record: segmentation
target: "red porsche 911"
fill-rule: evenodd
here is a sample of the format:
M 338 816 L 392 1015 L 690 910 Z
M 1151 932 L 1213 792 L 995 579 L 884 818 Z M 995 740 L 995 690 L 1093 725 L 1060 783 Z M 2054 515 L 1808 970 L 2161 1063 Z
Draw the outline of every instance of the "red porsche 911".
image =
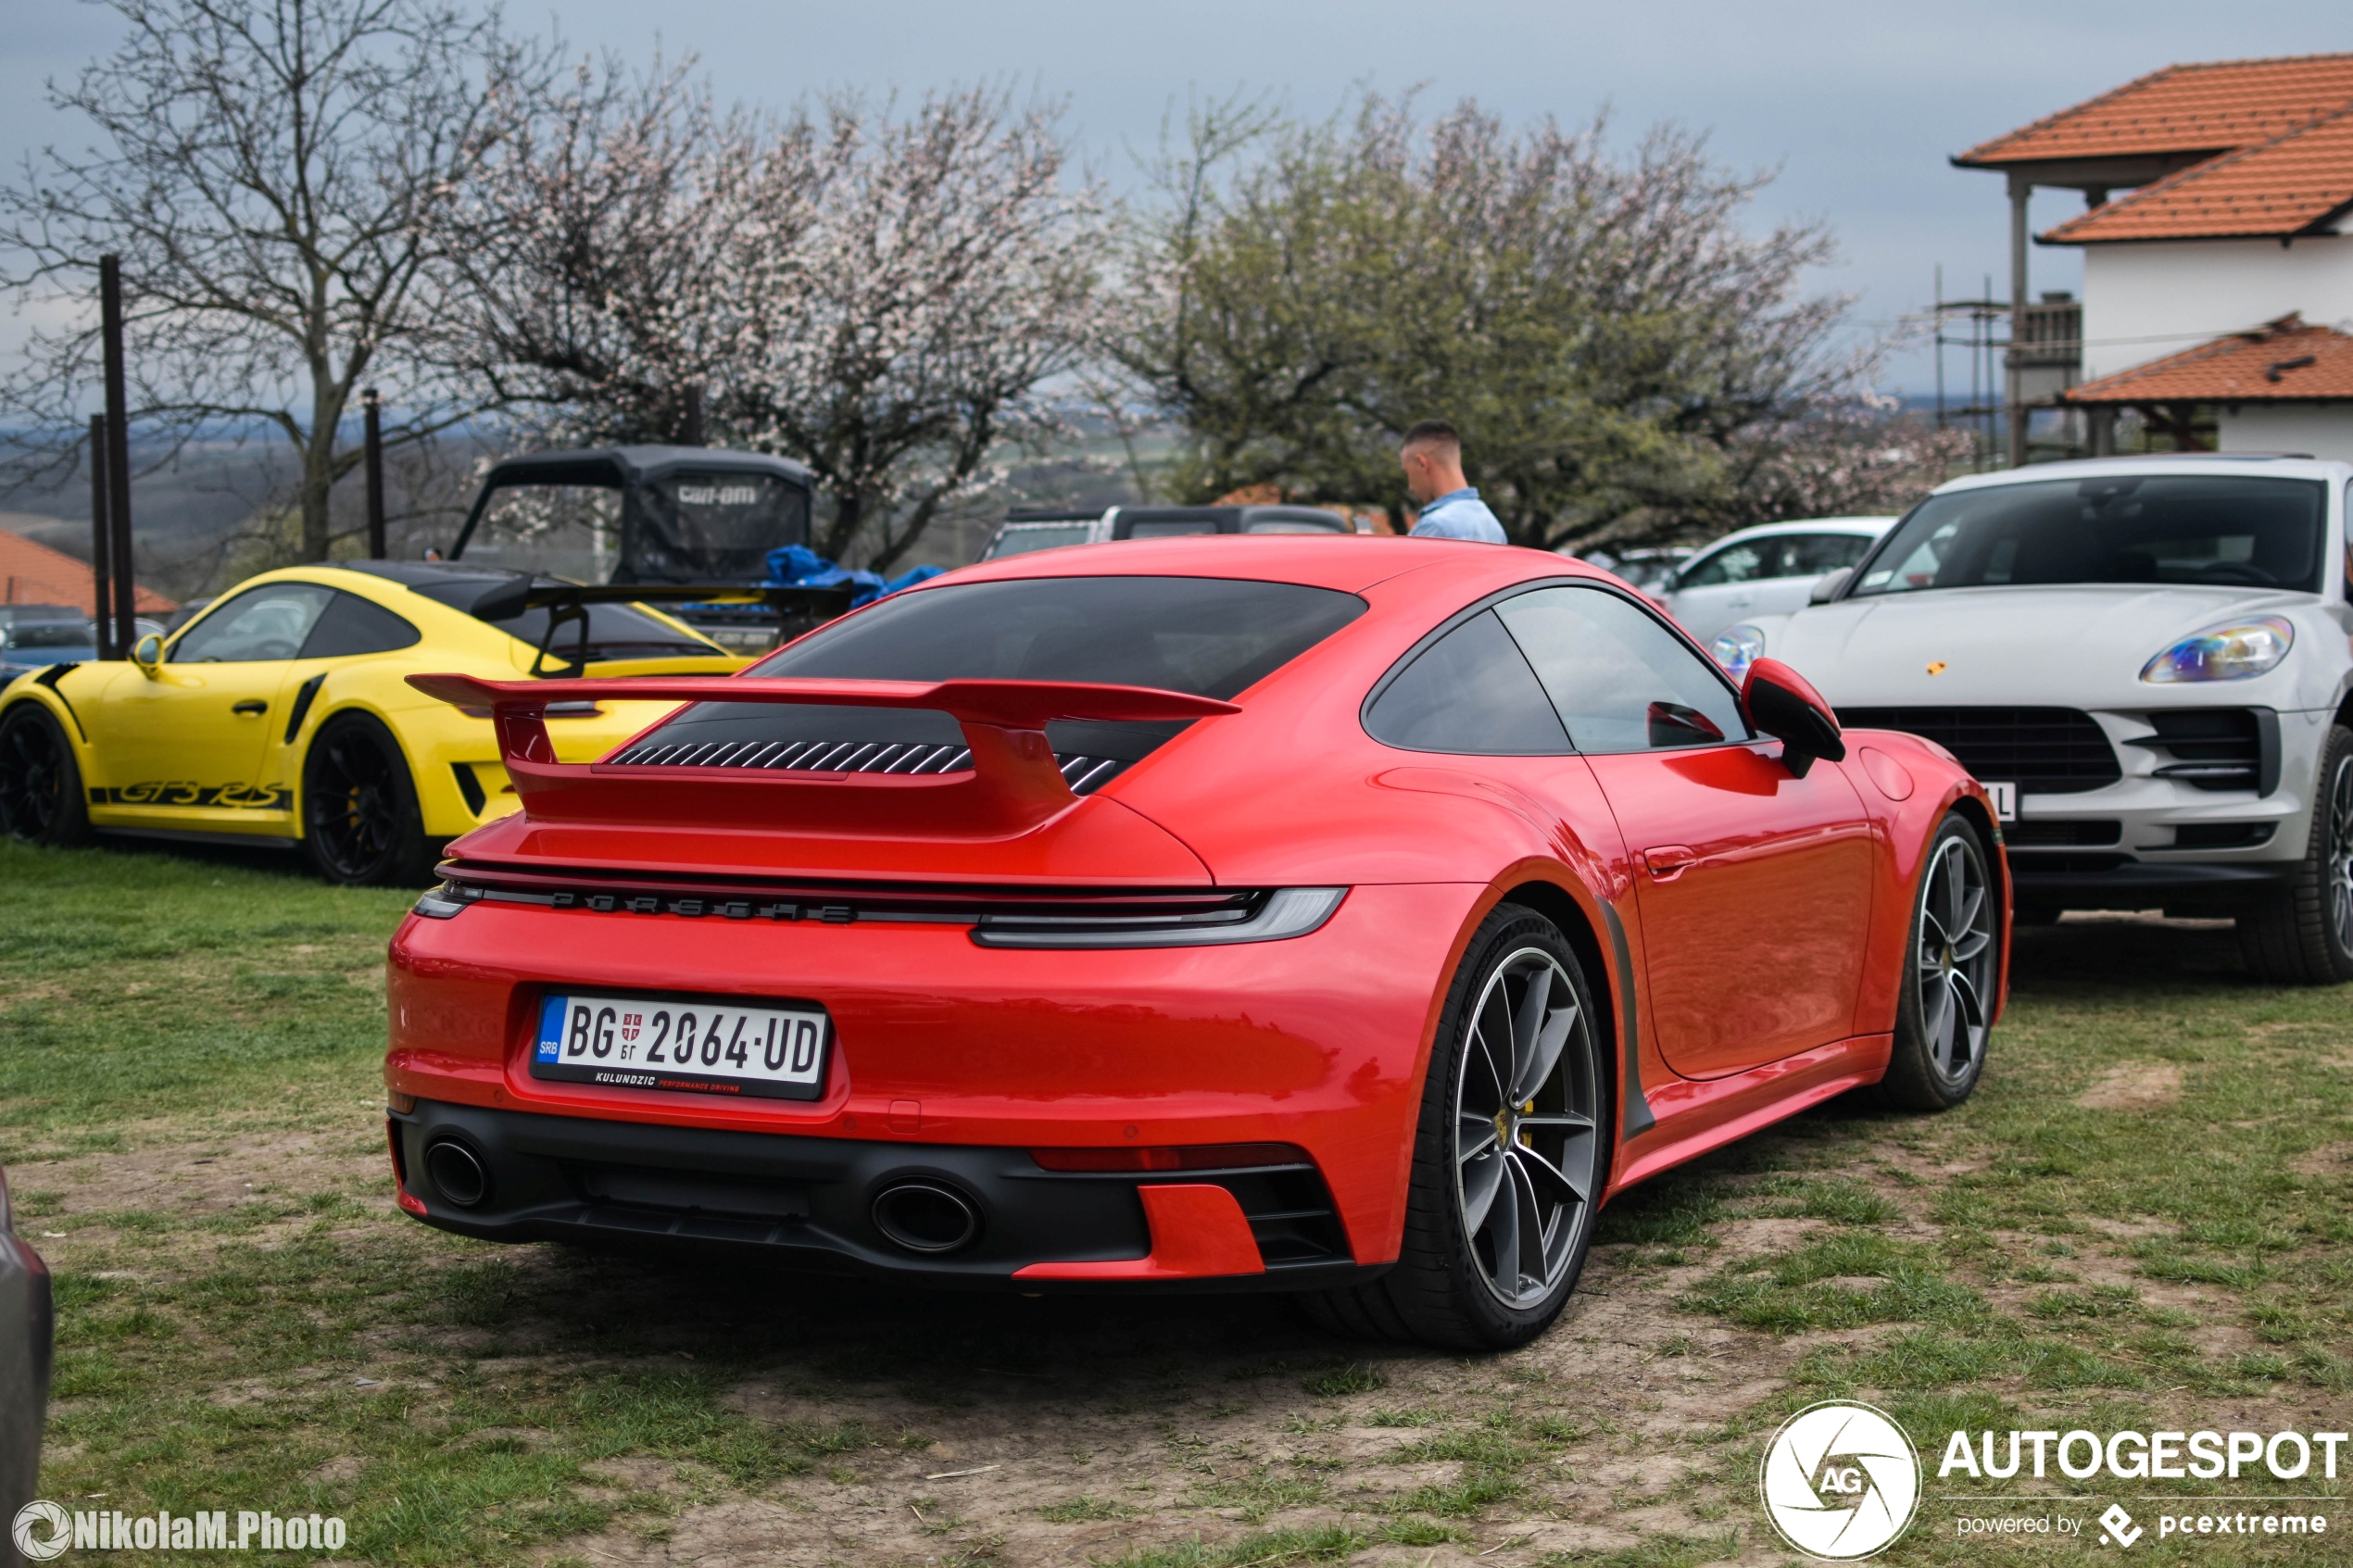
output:
M 1022 1291 L 1294 1289 L 1334 1327 L 1473 1348 L 1524 1343 L 1561 1311 L 1609 1197 L 1677 1163 L 1856 1086 L 1931 1111 L 1972 1092 L 2005 996 L 2009 889 L 1988 797 L 1944 750 L 1904 734 L 1850 732 L 1794 671 L 1759 659 L 1741 687 L 1619 582 L 1550 554 L 1437 540 L 1204 536 L 1026 555 L 951 574 L 813 631 L 734 679 L 413 680 L 433 696 L 493 714 L 522 810 L 464 836 L 391 946 L 390 1138 L 401 1205 L 426 1223 L 491 1240 L 666 1238 L 752 1248 L 820 1270 Z M 596 764 L 556 762 L 542 718 L 551 705 L 641 698 L 686 704 Z

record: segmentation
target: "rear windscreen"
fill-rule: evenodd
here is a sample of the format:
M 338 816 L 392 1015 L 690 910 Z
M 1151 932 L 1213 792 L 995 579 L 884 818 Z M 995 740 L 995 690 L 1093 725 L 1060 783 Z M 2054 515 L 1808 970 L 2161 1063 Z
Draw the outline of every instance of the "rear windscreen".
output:
M 1947 588 L 2002 585 L 2144 583 L 2275 587 L 2318 593 L 2322 585 L 2326 491 L 2321 481 L 2231 475 L 2120 475 L 1990 486 L 1931 496 L 1904 521 L 1865 565 L 1854 594 L 1870 596 Z
M 718 650 L 625 604 L 600 603 L 585 607 L 588 620 L 586 662 L 686 657 L 715 657 Z M 509 580 L 460 580 L 415 585 L 412 591 L 472 615 L 474 604 L 495 591 L 507 588 Z M 477 617 L 536 648 L 548 633 L 550 609 L 535 608 L 505 618 Z M 547 652 L 551 660 L 570 659 L 579 649 L 579 630 L 568 618 Z
M 1010 679 L 1129 684 L 1229 699 L 1358 618 L 1367 607 L 1353 594 L 1297 584 L 1183 577 L 1068 577 L 943 585 L 892 596 L 799 640 L 747 671 L 753 675 L 912 681 Z M 678 739 L 842 739 L 954 742 L 962 733 L 946 715 L 931 711 L 705 703 L 674 719 L 664 734 Z M 1178 724 L 1067 722 L 1049 726 L 1056 752 L 1139 758 L 1182 727 Z
M 1089 542 L 1095 526 L 1092 522 L 1042 525 L 1006 530 L 992 545 L 986 558 L 993 559 L 1039 550 L 1082 545 Z
M 807 495 L 797 486 L 765 473 L 688 473 L 668 476 L 646 486 L 642 538 L 633 542 L 631 570 L 639 575 L 676 581 L 756 581 L 764 577 L 769 551 L 808 541 Z
M 622 491 L 613 487 L 529 483 L 503 485 L 490 494 L 464 552 L 464 564 L 514 571 L 526 571 L 580 582 L 605 583 L 622 558 Z

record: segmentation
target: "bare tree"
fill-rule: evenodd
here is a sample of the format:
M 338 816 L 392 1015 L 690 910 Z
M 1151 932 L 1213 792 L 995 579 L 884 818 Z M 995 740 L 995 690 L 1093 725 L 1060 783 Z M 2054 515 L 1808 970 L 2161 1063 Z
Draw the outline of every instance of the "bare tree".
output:
M 1107 245 L 1101 193 L 1073 173 L 1053 107 L 1017 107 L 1004 89 L 980 88 L 928 96 L 905 116 L 849 94 L 775 118 L 717 114 L 677 71 L 627 82 L 583 79 L 547 123 L 507 147 L 470 221 L 517 238 L 504 250 L 472 246 L 474 305 L 456 320 L 472 345 L 452 351 L 494 379 L 516 408 L 540 408 L 542 433 L 560 440 L 672 438 L 686 387 L 700 387 L 711 438 L 807 462 L 830 501 L 819 547 L 885 569 L 900 559 L 944 508 L 991 480 L 1001 452 L 1037 445 L 1063 427 L 1051 391 L 1057 377 L 1079 365 L 1101 331 L 1098 270 Z
M 546 77 L 545 50 L 506 39 L 497 11 L 474 16 L 443 0 L 109 0 L 128 33 L 115 52 L 49 92 L 53 107 L 82 116 L 97 144 L 79 153 L 46 147 L 0 195 L 0 248 L 18 258 L 0 277 L 20 302 L 68 303 L 68 325 L 34 331 L 24 367 L 0 382 L 0 409 L 48 438 L 21 458 L 67 454 L 101 345 L 89 299 L 99 255 L 122 255 L 133 411 L 148 439 L 271 427 L 293 459 L 301 559 L 324 559 L 333 540 L 329 503 L 333 483 L 360 459 L 341 426 L 359 387 L 380 378 L 399 388 L 384 434 L 389 445 L 412 444 L 479 411 L 486 400 L 434 370 L 414 352 L 446 305 L 442 217 L 482 160 L 525 112 Z

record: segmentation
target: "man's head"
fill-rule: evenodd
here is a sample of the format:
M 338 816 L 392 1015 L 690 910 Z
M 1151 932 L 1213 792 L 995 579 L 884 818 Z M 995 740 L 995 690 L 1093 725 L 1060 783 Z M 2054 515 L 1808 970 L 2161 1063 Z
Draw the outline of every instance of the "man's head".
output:
M 1460 435 L 1447 420 L 1432 419 L 1419 421 L 1407 431 L 1401 446 L 1401 461 L 1409 495 L 1419 507 L 1467 485 L 1462 466 Z

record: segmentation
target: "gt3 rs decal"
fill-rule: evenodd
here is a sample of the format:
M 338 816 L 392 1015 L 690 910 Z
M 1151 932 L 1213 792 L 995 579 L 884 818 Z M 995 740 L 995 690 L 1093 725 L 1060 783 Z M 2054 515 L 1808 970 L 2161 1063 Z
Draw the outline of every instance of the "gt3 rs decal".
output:
M 142 782 L 120 787 L 91 787 L 88 792 L 91 806 L 212 807 L 268 811 L 291 811 L 292 792 L 289 785 L 231 784 L 206 787 L 193 782 Z

